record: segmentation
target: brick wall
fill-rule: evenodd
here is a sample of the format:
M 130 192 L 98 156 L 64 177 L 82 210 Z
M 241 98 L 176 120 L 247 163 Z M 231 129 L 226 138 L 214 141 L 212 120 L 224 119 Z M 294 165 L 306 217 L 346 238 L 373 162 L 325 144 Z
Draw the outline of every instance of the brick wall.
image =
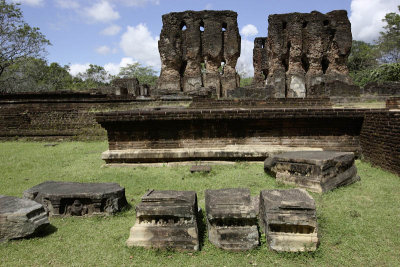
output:
M 133 97 L 122 97 L 100 94 L 61 92 L 55 93 L 21 93 L 0 95 L 0 140 L 6 140 L 21 137 L 38 140 L 61 139 L 87 140 L 106 139 L 106 131 L 96 122 L 94 113 L 99 111 L 126 110 L 148 105 L 151 102 L 144 100 L 137 100 Z
M 366 113 L 363 126 L 360 135 L 360 141 L 363 155 L 365 159 L 373 164 L 400 175 L 400 111 L 381 111 L 379 112 L 370 112 Z

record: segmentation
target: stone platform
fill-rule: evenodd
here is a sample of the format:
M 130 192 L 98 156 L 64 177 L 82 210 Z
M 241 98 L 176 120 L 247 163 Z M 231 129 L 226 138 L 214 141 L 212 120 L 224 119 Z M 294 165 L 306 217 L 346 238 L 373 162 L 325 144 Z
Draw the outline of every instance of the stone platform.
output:
M 361 109 L 305 108 L 254 108 L 245 107 L 241 108 L 217 108 L 213 109 L 199 108 L 194 109 L 188 108 L 158 110 L 154 109 L 97 113 L 95 118 L 108 133 L 109 149 L 101 155 L 106 164 L 171 162 L 175 161 L 218 160 L 226 161 L 245 160 L 249 161 L 254 160 L 261 161 L 273 153 L 289 151 L 310 150 L 328 150 L 352 152 L 359 156 L 360 150 L 360 134 L 364 117 L 367 110 Z
M 354 154 L 350 152 L 318 151 L 300 151 L 296 152 L 290 152 L 278 154 L 265 159 L 264 166 L 265 171 L 273 174 L 277 180 L 284 183 L 298 186 L 316 192 L 320 193 L 335 189 L 340 186 L 348 185 L 360 180 L 360 178 L 357 174 L 357 170 L 354 164 Z
M 260 220 L 264 228 L 269 246 L 272 250 L 279 251 L 293 252 L 306 251 L 315 251 L 319 242 L 317 234 L 317 221 L 315 203 L 313 198 L 303 189 L 291 189 L 289 190 L 263 190 L 260 194 Z
M 199 241 L 197 221 L 197 196 L 195 191 L 160 191 L 150 190 L 143 196 L 141 201 L 136 207 L 136 220 L 135 225 L 131 228 L 129 238 L 126 242 L 128 246 L 139 246 L 149 248 L 162 248 L 166 249 L 170 248 L 180 250 L 199 250 Z
M 125 189 L 117 184 L 115 183 L 85 183 L 65 182 L 47 181 L 24 191 L 24 198 L 33 200 L 42 204 L 49 213 L 50 216 L 76 216 L 89 215 L 113 214 L 121 210 L 127 203 L 125 196 Z
M 227 250 L 239 251 L 253 249 L 259 245 L 259 236 L 257 222 L 257 216 L 255 204 L 255 199 L 251 198 L 249 189 L 221 189 L 217 190 L 206 190 L 205 193 L 208 233 L 209 239 L 211 243 L 220 248 Z
M 9 196 L 4 196 L 0 195 L 0 241 L 19 238 L 30 236 L 35 233 L 43 227 L 49 224 L 48 216 L 43 206 L 35 201 Z

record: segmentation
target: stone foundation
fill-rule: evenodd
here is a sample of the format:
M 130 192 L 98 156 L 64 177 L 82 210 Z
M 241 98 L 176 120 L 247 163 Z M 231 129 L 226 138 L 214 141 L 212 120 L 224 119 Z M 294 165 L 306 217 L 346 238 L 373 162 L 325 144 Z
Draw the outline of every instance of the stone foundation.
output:
M 218 190 L 206 190 L 205 193 L 208 233 L 209 239 L 211 243 L 220 248 L 227 250 L 240 251 L 252 249 L 259 245 L 259 236 L 257 222 L 257 214 L 255 204 L 255 200 L 250 197 L 250 189 L 220 189 Z
M 127 203 L 125 196 L 125 189 L 114 183 L 86 183 L 64 182 L 47 181 L 31 188 L 24 192 L 24 198 L 33 200 L 43 205 L 50 216 L 64 216 L 101 215 L 105 214 L 108 215 L 113 214 L 121 210 Z
M 303 189 L 291 189 L 289 190 L 263 190 L 260 194 L 260 217 L 262 222 L 269 246 L 273 250 L 283 252 L 292 252 L 315 251 L 317 247 L 319 240 L 317 235 L 318 231 L 316 211 L 314 199 Z
M 137 246 L 149 248 L 156 248 L 184 250 L 199 250 L 199 241 L 197 221 L 197 194 L 193 191 L 159 191 L 151 190 L 143 196 L 141 201 L 136 207 L 136 220 L 135 225 L 131 228 L 129 238 L 126 242 L 128 246 Z
M 266 159 L 264 165 L 265 172 L 271 173 L 276 177 L 277 181 L 307 189 L 311 191 L 320 193 L 335 189 L 340 186 L 348 185 L 360 180 L 360 178 L 357 174 L 357 170 L 354 164 L 354 154 L 350 152 L 314 151 L 300 151 L 296 152 L 288 152 L 274 155 Z

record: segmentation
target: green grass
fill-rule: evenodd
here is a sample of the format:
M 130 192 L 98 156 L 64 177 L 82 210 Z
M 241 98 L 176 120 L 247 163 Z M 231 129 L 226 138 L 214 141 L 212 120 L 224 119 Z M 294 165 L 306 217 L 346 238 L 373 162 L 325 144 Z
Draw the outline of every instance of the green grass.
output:
M 269 250 L 263 237 L 261 246 L 257 249 L 247 252 L 228 252 L 215 248 L 204 235 L 204 245 L 199 253 L 150 250 L 139 248 L 128 248 L 124 245 L 135 220 L 134 207 L 114 216 L 85 218 L 72 217 L 66 218 L 49 218 L 54 227 L 53 232 L 44 236 L 11 241 L 0 244 L 0 266 L 41 266 L 45 265 L 64 266 L 232 266 L 296 266 L 300 265 L 327 266 L 347 265 L 364 266 L 400 266 L 400 177 L 370 166 L 366 163 L 357 161 L 358 172 L 361 177 L 361 182 L 321 195 L 312 193 L 316 201 L 321 245 L 314 253 L 277 253 Z M 199 206 L 204 209 L 204 190 L 231 187 L 249 187 L 253 195 L 257 195 L 261 189 L 289 188 L 278 183 L 264 172 L 261 164 L 238 163 L 227 166 L 215 166 L 210 174 L 190 174 L 189 170 L 190 166 L 168 167 L 124 167 L 116 168 L 102 167 L 103 163 L 99 154 L 107 148 L 107 142 L 66 142 L 54 147 L 45 147 L 44 143 L 24 142 L 0 142 L 0 194 L 6 195 L 21 196 L 23 191 L 45 180 L 88 182 L 116 182 L 125 187 L 128 201 L 133 207 L 149 188 L 160 189 L 193 190 L 198 192 Z

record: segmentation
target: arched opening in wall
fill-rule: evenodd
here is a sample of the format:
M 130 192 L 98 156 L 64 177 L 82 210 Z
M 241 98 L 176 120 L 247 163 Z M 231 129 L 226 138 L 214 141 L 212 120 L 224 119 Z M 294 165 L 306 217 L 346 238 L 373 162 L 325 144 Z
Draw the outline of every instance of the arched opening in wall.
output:
M 325 74 L 328 68 L 330 63 L 326 56 L 323 56 L 322 61 L 321 59 L 321 63 L 323 74 Z
M 179 72 L 181 79 L 184 77 L 185 70 L 187 65 L 187 61 L 183 61 L 181 66 Z M 183 91 L 183 82 L 181 82 L 181 91 Z
M 284 21 L 282 23 L 282 28 L 284 31 L 287 27 L 287 23 L 288 22 Z
M 301 60 L 302 66 L 305 72 L 307 73 L 309 69 L 309 61 L 306 55 L 307 54 L 302 54 Z
M 324 20 L 323 23 L 324 26 L 328 26 L 330 24 L 329 20 Z
M 221 63 L 220 68 L 219 66 L 219 71 L 220 75 L 223 75 L 224 73 L 224 68 L 226 64 L 227 63 L 223 60 Z
M 187 28 L 186 23 L 183 21 L 182 21 L 180 26 L 182 31 L 185 31 Z
M 204 23 L 205 22 L 201 21 L 199 27 L 200 27 L 200 31 L 203 32 L 204 32 Z
M 302 25 L 302 28 L 306 28 L 308 24 L 308 21 L 304 21 Z
M 263 79 L 265 83 L 265 85 L 268 77 L 269 72 L 268 69 L 264 69 L 263 71 L 262 69 Z
M 227 23 L 222 23 L 222 32 L 226 32 L 227 28 Z
M 282 65 L 284 66 L 285 70 L 286 73 L 288 71 L 289 63 L 289 59 L 291 46 L 291 42 L 289 41 L 287 44 L 287 50 L 285 54 L 282 54 L 281 59 Z
M 201 73 L 204 74 L 206 73 L 206 66 L 205 62 L 201 62 Z

